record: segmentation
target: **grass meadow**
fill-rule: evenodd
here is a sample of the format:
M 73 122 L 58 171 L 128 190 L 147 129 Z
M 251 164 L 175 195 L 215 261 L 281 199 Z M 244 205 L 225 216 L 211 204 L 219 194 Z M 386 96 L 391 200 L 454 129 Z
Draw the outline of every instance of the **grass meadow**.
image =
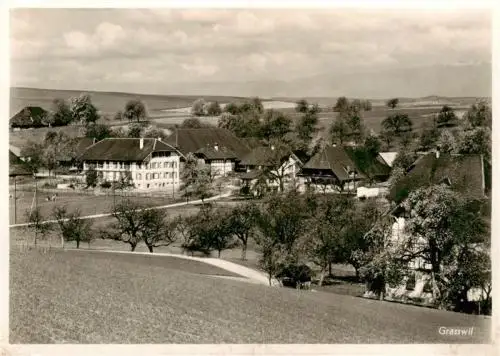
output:
M 489 320 L 480 317 L 321 292 L 300 291 L 284 288 L 272 288 L 231 279 L 217 278 L 216 275 L 232 276 L 214 267 L 171 257 L 104 254 L 89 252 L 24 250 L 13 248 L 10 253 L 10 343 L 235 343 L 474 343 L 488 341 Z M 474 335 L 465 337 L 442 336 L 437 332 L 440 326 L 476 327 Z

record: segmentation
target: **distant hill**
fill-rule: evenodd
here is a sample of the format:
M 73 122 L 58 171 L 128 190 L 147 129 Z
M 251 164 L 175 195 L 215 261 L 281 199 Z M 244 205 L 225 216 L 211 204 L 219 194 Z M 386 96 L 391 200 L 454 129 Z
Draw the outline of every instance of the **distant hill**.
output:
M 222 103 L 233 101 L 238 102 L 245 100 L 245 97 L 227 96 L 187 95 L 154 95 L 116 92 L 109 92 L 74 90 L 64 90 L 29 88 L 19 88 L 15 87 L 10 89 L 10 117 L 26 106 L 39 106 L 45 109 L 50 109 L 53 100 L 57 98 L 66 99 L 80 95 L 82 93 L 87 93 L 91 95 L 93 102 L 100 111 L 105 114 L 112 115 L 119 110 L 123 110 L 125 105 L 128 100 L 135 98 L 141 99 L 146 105 L 149 112 L 152 113 L 167 109 L 180 108 L 190 106 L 197 99 L 201 97 L 208 101 L 216 100 Z

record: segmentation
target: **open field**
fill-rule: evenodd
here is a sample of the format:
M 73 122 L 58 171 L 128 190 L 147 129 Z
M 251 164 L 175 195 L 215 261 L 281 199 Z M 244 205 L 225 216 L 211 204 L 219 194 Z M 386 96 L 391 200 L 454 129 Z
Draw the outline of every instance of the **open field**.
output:
M 233 280 L 213 278 L 202 274 L 218 274 L 209 266 L 188 266 L 185 261 L 163 257 L 116 256 L 66 251 L 42 253 L 34 250 L 24 252 L 12 249 L 10 259 L 10 343 L 361 343 L 381 343 L 390 342 L 413 343 L 432 342 L 453 343 L 471 343 L 488 341 L 489 335 L 489 320 L 479 317 L 319 292 L 298 291 L 284 288 L 272 288 Z M 475 327 L 473 337 L 440 336 L 438 331 L 439 326 Z
M 148 112 L 152 113 L 167 109 L 183 108 L 190 105 L 201 96 L 169 95 L 155 95 L 111 92 L 59 90 L 28 88 L 11 88 L 10 109 L 10 115 L 13 115 L 25 106 L 40 106 L 46 109 L 50 109 L 52 101 L 57 98 L 66 99 L 80 95 L 82 93 L 89 93 L 94 104 L 100 110 L 102 114 L 109 115 L 114 115 L 118 110 L 123 110 L 127 101 L 131 99 L 141 99 L 146 105 Z M 241 97 L 211 96 L 204 96 L 205 100 L 209 101 L 216 100 L 220 102 L 226 102 L 235 101 L 239 102 L 245 99 Z

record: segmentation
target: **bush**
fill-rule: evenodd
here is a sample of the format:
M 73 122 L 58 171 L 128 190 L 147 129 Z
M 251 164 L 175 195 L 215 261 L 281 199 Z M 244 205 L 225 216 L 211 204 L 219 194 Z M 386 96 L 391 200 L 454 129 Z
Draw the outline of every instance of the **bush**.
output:
M 103 188 L 111 188 L 112 184 L 112 183 L 108 181 L 103 181 L 105 182 L 102 182 L 100 186 Z
M 281 280 L 284 286 L 296 287 L 298 283 L 310 282 L 312 280 L 313 272 L 311 268 L 306 265 L 302 264 L 290 264 L 286 265 L 280 265 L 280 271 L 277 275 L 277 278 Z

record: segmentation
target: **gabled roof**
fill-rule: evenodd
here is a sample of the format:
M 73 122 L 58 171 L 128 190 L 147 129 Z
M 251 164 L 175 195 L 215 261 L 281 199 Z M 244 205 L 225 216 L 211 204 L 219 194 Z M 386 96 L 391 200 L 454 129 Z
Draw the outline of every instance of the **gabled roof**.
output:
M 397 156 L 398 153 L 396 152 L 380 152 L 379 154 L 380 156 L 389 167 L 392 167 L 394 161 Z
M 13 176 L 30 175 L 32 174 L 28 168 L 22 160 L 15 154 L 10 150 L 9 151 L 9 176 Z
M 414 190 L 431 185 L 444 183 L 449 185 L 454 190 L 472 198 L 481 199 L 485 197 L 487 169 L 484 165 L 482 156 L 477 154 L 458 155 L 444 154 L 440 154 L 438 159 L 435 153 L 429 153 L 419 158 L 412 166 L 405 176 L 397 182 L 390 192 L 390 198 L 397 202 L 401 202 Z
M 249 153 L 242 158 L 240 164 L 244 166 L 269 166 L 271 160 L 277 158 L 273 155 L 275 154 L 272 147 L 264 146 L 258 146 L 250 151 Z M 300 161 L 300 159 L 291 151 L 288 153 L 283 152 L 282 157 L 280 157 L 280 161 L 284 161 L 291 156 Z
M 241 139 L 237 137 L 230 131 L 225 129 L 213 127 L 214 128 L 182 129 L 177 129 L 169 136 L 165 142 L 177 148 L 185 155 L 189 153 L 194 153 L 203 148 L 210 146 L 215 146 L 216 144 L 220 147 L 224 147 L 236 154 L 238 159 L 240 159 L 250 151 L 250 150 L 246 143 Z
M 43 122 L 43 118 L 47 117 L 47 111 L 40 107 L 32 106 L 27 106 L 14 115 L 10 120 L 9 123 L 11 127 L 20 127 L 24 128 L 49 126 Z
M 219 148 L 215 149 L 217 148 L 210 146 L 206 146 L 208 147 L 201 148 L 195 152 L 196 155 L 200 155 L 209 160 L 228 159 L 236 159 L 237 155 L 233 152 L 225 147 L 221 147 L 217 146 Z
M 347 147 L 344 149 L 354 162 L 358 171 L 362 173 L 366 176 L 372 179 L 375 178 L 388 178 L 390 174 L 391 169 L 383 159 L 378 154 L 374 155 L 361 147 Z
M 303 169 L 304 171 L 313 170 L 331 171 L 341 181 L 353 178 L 348 175 L 348 170 L 358 169 L 354 161 L 346 151 L 344 147 L 338 146 L 327 146 L 315 155 L 304 165 Z M 363 173 L 358 171 L 357 178 L 366 178 Z
M 153 152 L 167 151 L 170 152 L 179 152 L 173 147 L 166 143 L 153 138 L 143 138 L 144 144 L 142 150 L 140 147 L 140 138 L 107 138 L 92 145 L 85 151 L 81 157 L 82 160 L 93 161 L 114 161 L 137 162 L 141 162 Z

